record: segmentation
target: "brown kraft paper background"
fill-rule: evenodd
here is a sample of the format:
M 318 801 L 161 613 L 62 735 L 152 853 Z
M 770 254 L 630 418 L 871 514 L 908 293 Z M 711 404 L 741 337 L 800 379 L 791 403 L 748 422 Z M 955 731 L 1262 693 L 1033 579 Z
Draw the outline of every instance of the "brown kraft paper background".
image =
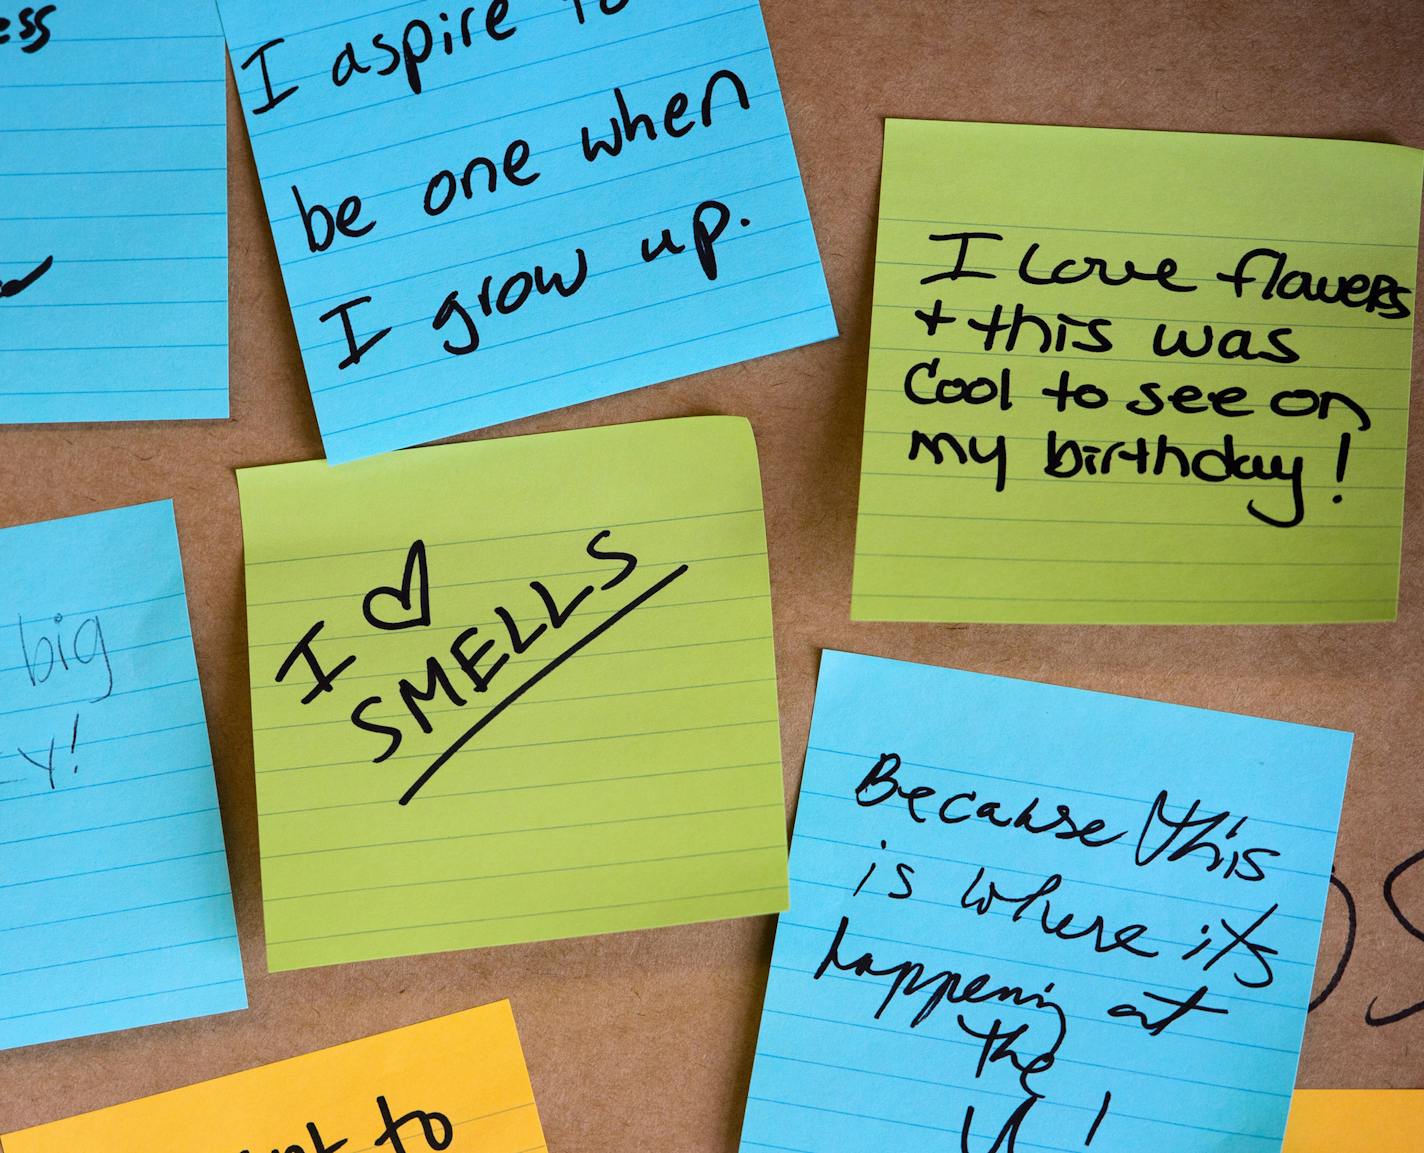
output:
M 1384 1029 L 1365 1025 L 1366 1005 L 1391 1013 L 1424 999 L 1424 946 L 1391 915 L 1381 895 L 1388 871 L 1424 847 L 1424 466 L 1424 409 L 1413 407 L 1400 618 L 1395 625 L 1266 628 L 1038 627 L 850 624 L 848 615 L 883 117 L 891 116 L 1358 138 L 1424 147 L 1424 5 L 1356 0 L 1232 3 L 981 2 L 977 0 L 762 0 L 842 339 L 487 430 L 481 437 L 714 412 L 748 415 L 757 435 L 765 484 L 789 820 L 799 783 L 820 649 L 832 647 L 1347 729 L 1357 734 L 1336 866 L 1359 906 L 1355 953 L 1335 993 L 1310 1019 L 1299 1080 L 1303 1087 L 1424 1087 L 1424 1013 Z M 267 975 L 264 960 L 243 599 L 242 545 L 234 468 L 318 457 L 322 451 L 240 112 L 229 87 L 232 419 L 224 422 L 0 428 L 0 524 L 9 525 L 169 497 L 176 506 L 251 1001 L 250 1011 L 0 1053 L 0 1133 L 105 1106 L 506 997 L 512 998 L 550 1146 L 557 1153 L 730 1153 L 736 1148 L 775 921 L 765 918 Z M 1332 895 L 1316 988 L 1336 965 L 1346 937 L 1344 902 Z M 1400 907 L 1424 926 L 1424 865 L 1398 882 Z

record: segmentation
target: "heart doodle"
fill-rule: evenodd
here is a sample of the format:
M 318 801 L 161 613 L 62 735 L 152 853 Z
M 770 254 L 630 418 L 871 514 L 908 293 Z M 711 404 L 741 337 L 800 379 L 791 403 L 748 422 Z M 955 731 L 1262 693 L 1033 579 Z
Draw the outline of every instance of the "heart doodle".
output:
M 366 620 L 375 628 L 388 631 L 427 626 L 431 623 L 426 549 L 424 540 L 415 540 L 408 551 L 400 587 L 382 586 L 374 588 L 365 595 L 362 608 Z M 405 614 L 410 614 L 413 610 L 417 593 L 419 601 L 419 613 L 412 617 L 390 619 L 377 615 L 376 603 L 384 597 L 397 602 Z

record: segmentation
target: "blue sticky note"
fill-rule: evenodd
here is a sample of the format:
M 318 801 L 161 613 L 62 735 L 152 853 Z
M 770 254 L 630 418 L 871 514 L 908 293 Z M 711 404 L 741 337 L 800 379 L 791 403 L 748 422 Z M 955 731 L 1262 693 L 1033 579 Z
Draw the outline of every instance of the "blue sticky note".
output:
M 293 5 L 281 0 L 220 0 L 224 26 L 328 460 L 338 462 L 481 428 L 829 338 L 837 333 L 761 11 L 756 0 L 703 0 L 675 5 L 642 0 L 489 0 L 471 5 L 353 6 L 334 0 Z
M 740 1149 L 745 1153 L 912 1153 L 1042 1151 L 1066 1153 L 1280 1153 L 1307 1011 L 1352 739 L 1347 733 L 830 651 L 823 658 L 790 860 L 791 908 L 780 918 Z
M 208 737 L 193 648 L 172 504 L 166 501 L 0 530 L 0 1049 L 246 1008 L 246 997 Z
M 112 421 L 226 417 L 228 413 L 225 69 L 220 26 L 213 0 L 145 0 L 140 4 L 116 4 L 106 0 L 64 0 L 63 4 L 7 5 L 0 12 L 0 423 Z

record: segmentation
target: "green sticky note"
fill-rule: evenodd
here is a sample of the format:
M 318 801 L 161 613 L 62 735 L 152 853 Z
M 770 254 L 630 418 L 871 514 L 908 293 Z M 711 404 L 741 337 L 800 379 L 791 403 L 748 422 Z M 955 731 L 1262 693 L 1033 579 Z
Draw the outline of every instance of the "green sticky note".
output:
M 1398 600 L 1422 153 L 1401 147 L 1348 141 L 891 120 L 886 129 L 852 612 L 856 620 L 1126 623 L 1273 623 L 1393 620 Z
M 710 416 L 410 450 L 330 469 L 323 461 L 241 471 L 255 756 L 268 955 L 271 970 L 635 929 L 779 911 L 787 906 L 786 840 L 765 534 L 756 447 L 746 420 Z

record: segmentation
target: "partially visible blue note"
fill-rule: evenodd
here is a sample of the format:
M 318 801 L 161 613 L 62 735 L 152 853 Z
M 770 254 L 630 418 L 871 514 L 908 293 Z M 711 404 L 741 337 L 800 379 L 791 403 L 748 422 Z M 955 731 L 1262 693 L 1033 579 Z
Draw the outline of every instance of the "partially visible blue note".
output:
M 246 1008 L 246 997 L 208 737 L 193 648 L 172 505 L 166 501 L 0 530 L 0 1049 Z
M 225 30 L 328 460 L 338 462 L 524 417 L 832 337 L 837 331 L 758 0 L 703 0 L 679 5 L 642 0 L 493 0 L 467 5 L 220 0 Z
M 228 415 L 225 67 L 220 25 L 213 0 L 148 0 L 134 5 L 102 0 L 65 0 L 57 4 L 6 5 L 0 13 L 9 22 L 0 32 L 0 423 L 72 422 L 220 418 Z
M 830 651 L 823 658 L 791 855 L 791 908 L 780 918 L 742 1137 L 741 1153 L 962 1153 L 1280 1153 L 1309 999 L 1352 738 L 1346 733 Z

